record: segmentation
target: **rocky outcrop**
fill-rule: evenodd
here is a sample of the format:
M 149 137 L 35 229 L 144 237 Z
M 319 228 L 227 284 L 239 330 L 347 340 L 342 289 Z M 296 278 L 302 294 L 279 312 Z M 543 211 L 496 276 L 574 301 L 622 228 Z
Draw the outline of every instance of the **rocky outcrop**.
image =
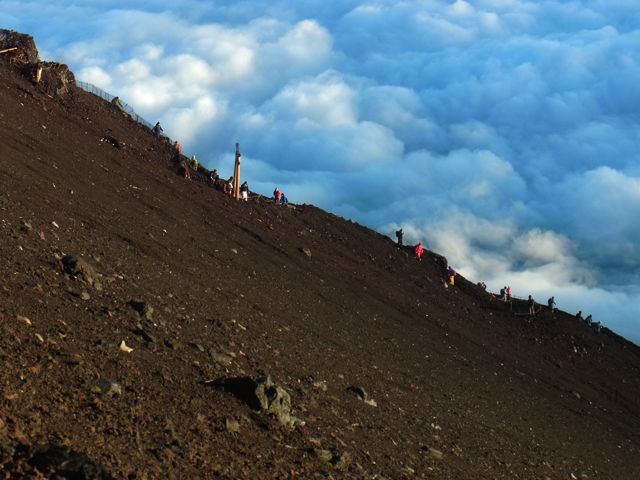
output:
M 12 30 L 0 29 L 0 51 L 16 48 L 16 50 L 9 51 L 0 55 L 0 60 L 4 60 L 22 66 L 36 64 L 39 62 L 39 56 L 34 39 L 28 35 L 16 32 Z
M 39 67 L 42 67 L 41 79 L 39 83 L 42 89 L 51 95 L 59 96 L 63 96 L 71 92 L 75 85 L 75 77 L 67 65 L 53 62 L 41 62 Z
M 98 274 L 94 268 L 84 259 L 81 257 L 73 255 L 67 255 L 62 258 L 62 264 L 65 272 L 85 282 L 98 290 L 102 289 L 101 285 L 98 279 Z
M 75 84 L 75 77 L 66 64 L 40 61 L 38 51 L 33 37 L 10 30 L 0 29 L 0 51 L 6 51 L 0 55 L 0 59 L 16 65 L 25 77 L 37 83 L 48 95 L 63 96 L 71 92 Z

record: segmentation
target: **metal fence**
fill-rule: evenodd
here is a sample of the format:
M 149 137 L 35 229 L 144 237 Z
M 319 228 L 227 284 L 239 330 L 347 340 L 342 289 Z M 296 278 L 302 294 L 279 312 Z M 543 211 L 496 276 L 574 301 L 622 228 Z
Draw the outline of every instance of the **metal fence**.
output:
M 110 102 L 116 97 L 92 84 L 86 82 L 76 81 L 76 85 L 82 89 L 99 97 L 109 102 Z M 131 106 L 120 100 L 119 103 L 119 107 L 137 122 L 151 129 L 153 128 L 153 125 L 145 119 L 137 114 Z

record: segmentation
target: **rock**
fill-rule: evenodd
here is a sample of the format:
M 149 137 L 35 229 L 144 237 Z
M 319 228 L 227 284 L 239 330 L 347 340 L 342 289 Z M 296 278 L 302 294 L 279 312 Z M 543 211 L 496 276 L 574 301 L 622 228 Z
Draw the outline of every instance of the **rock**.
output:
M 429 446 L 428 452 L 430 457 L 434 459 L 439 460 L 443 459 L 444 455 L 442 452 L 434 448 L 430 447 Z
M 26 317 L 19 315 L 18 316 L 17 314 L 16 319 L 23 322 L 27 325 L 29 326 L 32 325 L 32 322 Z
M 300 248 L 300 251 L 309 258 L 312 256 L 311 250 L 307 248 Z
M 320 390 L 324 392 L 326 392 L 328 387 L 327 386 L 327 382 L 323 380 L 324 381 L 317 381 L 312 384 L 315 388 Z
M 334 457 L 332 452 L 331 451 L 319 448 L 314 448 L 313 450 L 315 454 L 319 459 L 328 463 L 332 461 L 333 457 Z
M 117 396 L 122 395 L 122 387 L 117 383 L 111 383 L 108 389 L 105 394 L 107 396 Z
M 373 399 L 367 399 L 363 401 L 365 402 L 364 403 L 372 407 L 377 407 L 377 402 Z
M 281 387 L 275 385 L 270 376 L 265 376 L 254 380 L 248 377 L 224 378 L 206 382 L 216 388 L 221 389 L 232 394 L 249 405 L 252 409 L 261 411 L 274 416 L 283 425 L 292 428 L 301 423 L 302 421 L 291 416 L 291 399 L 289 394 Z
M 351 462 L 351 456 L 348 452 L 344 452 L 335 456 L 334 457 L 331 462 L 337 470 L 346 470 Z
M 217 363 L 224 366 L 230 366 L 232 363 L 233 359 L 228 355 L 211 351 L 210 354 L 211 358 Z
M 154 309 L 151 305 L 143 301 L 131 300 L 129 303 L 132 308 L 142 317 L 146 319 L 151 321 L 153 317 Z
M 129 353 L 133 351 L 133 348 L 128 347 L 125 342 L 124 340 L 120 342 L 119 348 L 120 350 L 126 353 Z
M 358 386 L 354 385 L 355 386 L 349 386 L 347 390 L 352 392 L 356 394 L 361 400 L 364 400 L 368 398 L 367 392 L 365 391 L 363 387 Z
M 83 290 L 81 293 L 80 297 L 81 299 L 86 301 L 90 300 L 91 297 L 90 297 L 89 293 Z
M 54 62 L 40 62 L 39 66 L 42 68 L 42 76 L 40 85 L 43 90 L 51 95 L 63 96 L 71 92 L 75 85 L 75 77 L 67 65 Z
M 61 260 L 63 265 L 64 271 L 71 275 L 76 277 L 84 281 L 90 285 L 93 286 L 98 276 L 97 272 L 95 270 L 87 261 L 80 257 L 73 255 L 65 255 Z
M 282 425 L 293 426 L 290 413 L 291 407 L 291 399 L 289 394 L 281 387 L 275 385 L 270 376 L 262 377 L 256 380 L 256 385 L 255 394 L 260 404 L 262 410 L 267 413 L 274 415 Z
M 226 427 L 229 432 L 234 433 L 239 433 L 240 429 L 240 425 L 238 421 L 231 419 L 227 418 L 225 424 L 226 422 Z
M 23 65 L 36 64 L 39 60 L 39 56 L 34 39 L 31 36 L 10 30 L 0 29 L 0 50 L 16 47 L 19 48 L 15 51 L 6 53 L 0 56 L 0 59 L 4 59 L 18 65 Z
M 354 385 L 346 389 L 354 393 L 366 404 L 373 407 L 377 407 L 377 402 L 369 397 L 366 391 L 361 386 Z

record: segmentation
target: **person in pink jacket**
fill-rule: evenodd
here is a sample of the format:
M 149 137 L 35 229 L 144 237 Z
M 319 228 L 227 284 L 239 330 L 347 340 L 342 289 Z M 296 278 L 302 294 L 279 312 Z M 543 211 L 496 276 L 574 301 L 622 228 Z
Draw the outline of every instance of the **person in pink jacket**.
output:
M 424 252 L 424 248 L 421 243 L 420 241 L 416 246 L 415 249 L 416 260 L 421 261 L 421 257 L 422 257 Z

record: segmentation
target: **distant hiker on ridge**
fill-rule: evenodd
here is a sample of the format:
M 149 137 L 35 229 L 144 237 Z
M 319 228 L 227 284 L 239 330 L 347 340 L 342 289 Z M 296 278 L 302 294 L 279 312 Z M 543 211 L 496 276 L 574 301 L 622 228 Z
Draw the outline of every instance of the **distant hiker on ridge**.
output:
M 281 204 L 286 206 L 287 204 L 288 206 L 288 199 L 285 195 L 284 192 L 281 192 L 280 203 Z
M 555 305 L 556 305 L 554 297 L 553 296 L 548 299 L 548 306 L 551 311 L 552 312 L 554 312 L 556 310 Z
M 534 315 L 535 313 L 535 302 L 531 295 L 528 296 L 527 304 L 529 311 L 529 315 Z
M 585 322 L 590 326 L 592 323 L 592 315 L 590 314 L 585 318 Z
M 282 195 L 281 192 L 277 186 L 274 190 L 273 195 L 274 201 L 276 205 L 280 203 L 281 195 Z
M 216 168 L 214 170 L 210 172 L 209 178 L 212 185 L 214 189 L 219 189 L 219 182 L 218 184 L 219 179 L 219 175 Z
M 241 184 L 240 189 L 241 197 L 244 201 L 248 201 L 248 194 L 249 190 L 248 183 L 249 182 L 245 181 Z
M 499 294 L 500 292 L 500 299 L 504 302 L 506 302 L 506 286 L 502 288 L 501 287 Z
M 582 312 L 580 311 L 578 311 L 575 316 L 577 320 L 582 321 L 584 320 L 582 316 Z
M 195 154 L 191 156 L 190 164 L 191 162 L 191 166 L 197 173 L 198 169 L 199 163 Z
M 510 286 L 507 286 L 505 291 L 506 295 L 506 300 L 508 303 L 511 299 L 511 291 Z
M 403 244 L 403 231 L 401 227 L 400 229 L 395 232 L 397 239 L 397 244 L 398 246 L 402 246 Z
M 416 245 L 415 250 L 416 259 L 420 262 L 424 252 L 424 247 L 423 247 L 421 242 L 420 242 Z
M 179 157 L 180 158 L 179 163 L 180 166 L 179 169 L 180 172 L 186 180 L 191 180 L 190 170 L 185 158 Z
M 161 126 L 159 121 L 158 121 L 153 128 L 152 131 L 154 134 L 155 135 L 159 137 L 160 136 L 163 134 L 163 130 Z
M 448 266 L 447 271 L 448 278 L 449 284 L 453 286 L 455 281 L 455 277 L 457 274 L 457 272 L 450 266 Z
M 111 100 L 111 104 L 115 106 L 121 110 L 123 110 L 123 106 L 118 96 L 116 96 Z
M 181 154 L 181 144 L 176 140 L 174 143 L 175 153 L 176 151 L 176 156 L 179 158 Z

